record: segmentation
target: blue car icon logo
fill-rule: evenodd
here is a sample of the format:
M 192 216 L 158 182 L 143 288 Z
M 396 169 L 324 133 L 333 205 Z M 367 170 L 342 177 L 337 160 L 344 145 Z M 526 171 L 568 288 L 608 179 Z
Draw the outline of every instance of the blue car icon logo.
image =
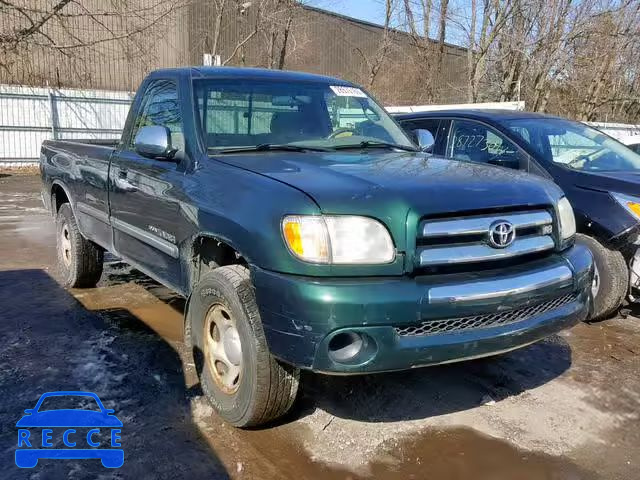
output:
M 21 468 L 34 468 L 40 459 L 100 459 L 105 468 L 120 468 L 124 462 L 124 453 L 121 447 L 121 432 L 122 422 L 113 414 L 114 410 L 106 409 L 96 393 L 77 391 L 44 392 L 33 409 L 25 409 L 25 415 L 17 422 L 18 432 L 18 448 L 15 453 L 15 464 Z M 97 405 L 98 409 L 70 408 L 42 409 L 43 403 L 59 403 L 60 397 Z

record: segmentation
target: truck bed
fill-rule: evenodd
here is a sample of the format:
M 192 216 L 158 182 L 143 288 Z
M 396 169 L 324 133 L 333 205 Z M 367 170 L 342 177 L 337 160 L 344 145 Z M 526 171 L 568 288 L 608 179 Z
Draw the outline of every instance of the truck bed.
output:
M 109 213 L 108 200 L 108 184 L 110 160 L 119 142 L 115 140 L 77 139 L 47 140 L 43 142 L 40 156 L 41 170 L 43 181 L 43 198 L 45 205 L 55 212 L 61 198 L 65 197 L 72 203 L 79 228 L 88 238 L 105 247 L 110 247 L 111 236 L 108 218 Z M 54 194 L 60 198 L 54 199 Z

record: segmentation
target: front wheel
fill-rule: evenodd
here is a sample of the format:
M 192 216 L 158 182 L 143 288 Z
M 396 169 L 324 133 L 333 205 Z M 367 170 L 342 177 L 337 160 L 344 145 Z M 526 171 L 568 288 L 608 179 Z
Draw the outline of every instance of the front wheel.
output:
M 615 313 L 622 304 L 628 290 L 629 273 L 627 265 L 623 256 L 619 251 L 608 248 L 593 238 L 579 233 L 576 237 L 576 242 L 583 244 L 591 250 L 594 258 L 594 277 L 592 285 L 593 305 L 593 311 L 590 320 L 600 320 L 608 317 Z
M 194 353 L 194 358 L 203 391 L 219 415 L 234 426 L 245 427 L 261 425 L 284 415 L 292 407 L 297 394 L 299 382 L 299 369 L 280 362 L 271 356 L 267 345 L 248 270 L 241 265 L 231 265 L 218 268 L 207 274 L 198 282 L 191 295 L 185 325 L 185 341 Z

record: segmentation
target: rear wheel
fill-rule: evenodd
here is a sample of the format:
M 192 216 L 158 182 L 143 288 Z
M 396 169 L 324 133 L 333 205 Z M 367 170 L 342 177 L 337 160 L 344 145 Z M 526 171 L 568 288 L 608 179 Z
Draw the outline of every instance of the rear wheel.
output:
M 72 210 L 69 204 L 65 203 L 59 209 L 56 220 L 57 226 L 58 272 L 60 272 L 61 280 L 64 286 L 69 287 L 88 288 L 95 287 L 101 276 L 103 268 L 103 250 L 97 245 L 83 237 L 79 230 Z
M 590 320 L 600 320 L 608 317 L 615 313 L 622 304 L 628 290 L 629 273 L 627 265 L 623 256 L 619 251 L 608 248 L 593 238 L 579 233 L 576 237 L 576 241 L 588 247 L 592 252 L 594 259 L 594 277 L 592 285 L 593 303 L 593 312 Z
M 241 265 L 231 265 L 218 268 L 202 277 L 192 292 L 185 322 L 185 342 L 194 352 L 194 358 L 203 391 L 219 415 L 234 426 L 241 427 L 257 426 L 278 418 L 287 413 L 295 401 L 299 382 L 299 369 L 285 364 L 272 357 L 268 349 L 248 270 Z

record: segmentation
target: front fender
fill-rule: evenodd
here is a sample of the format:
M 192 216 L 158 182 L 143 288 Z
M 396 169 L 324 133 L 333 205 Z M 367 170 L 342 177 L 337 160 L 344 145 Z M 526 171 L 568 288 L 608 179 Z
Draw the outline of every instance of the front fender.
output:
M 193 226 L 193 236 L 187 240 L 185 259 L 190 258 L 189 251 L 198 237 L 203 236 L 217 239 L 231 247 L 249 263 L 270 271 L 317 277 L 402 275 L 404 266 L 404 255 L 400 253 L 394 263 L 383 265 L 320 265 L 303 262 L 291 254 L 286 246 L 281 229 L 281 220 L 288 215 L 318 215 L 323 212 L 313 199 L 303 191 L 282 182 L 260 174 L 206 159 L 197 174 L 198 181 L 186 191 L 188 216 Z
M 184 246 L 186 251 L 193 248 L 194 242 L 200 236 L 218 239 L 234 249 L 248 262 L 267 270 L 311 276 L 331 276 L 331 267 L 326 265 L 315 265 L 303 262 L 294 257 L 286 247 L 281 230 L 282 217 L 290 214 L 317 215 L 321 213 L 320 208 L 306 193 L 277 180 L 236 167 L 217 162 L 211 159 L 203 159 L 202 167 L 197 173 L 197 182 L 186 191 L 188 206 L 184 207 L 193 226 L 193 235 Z

